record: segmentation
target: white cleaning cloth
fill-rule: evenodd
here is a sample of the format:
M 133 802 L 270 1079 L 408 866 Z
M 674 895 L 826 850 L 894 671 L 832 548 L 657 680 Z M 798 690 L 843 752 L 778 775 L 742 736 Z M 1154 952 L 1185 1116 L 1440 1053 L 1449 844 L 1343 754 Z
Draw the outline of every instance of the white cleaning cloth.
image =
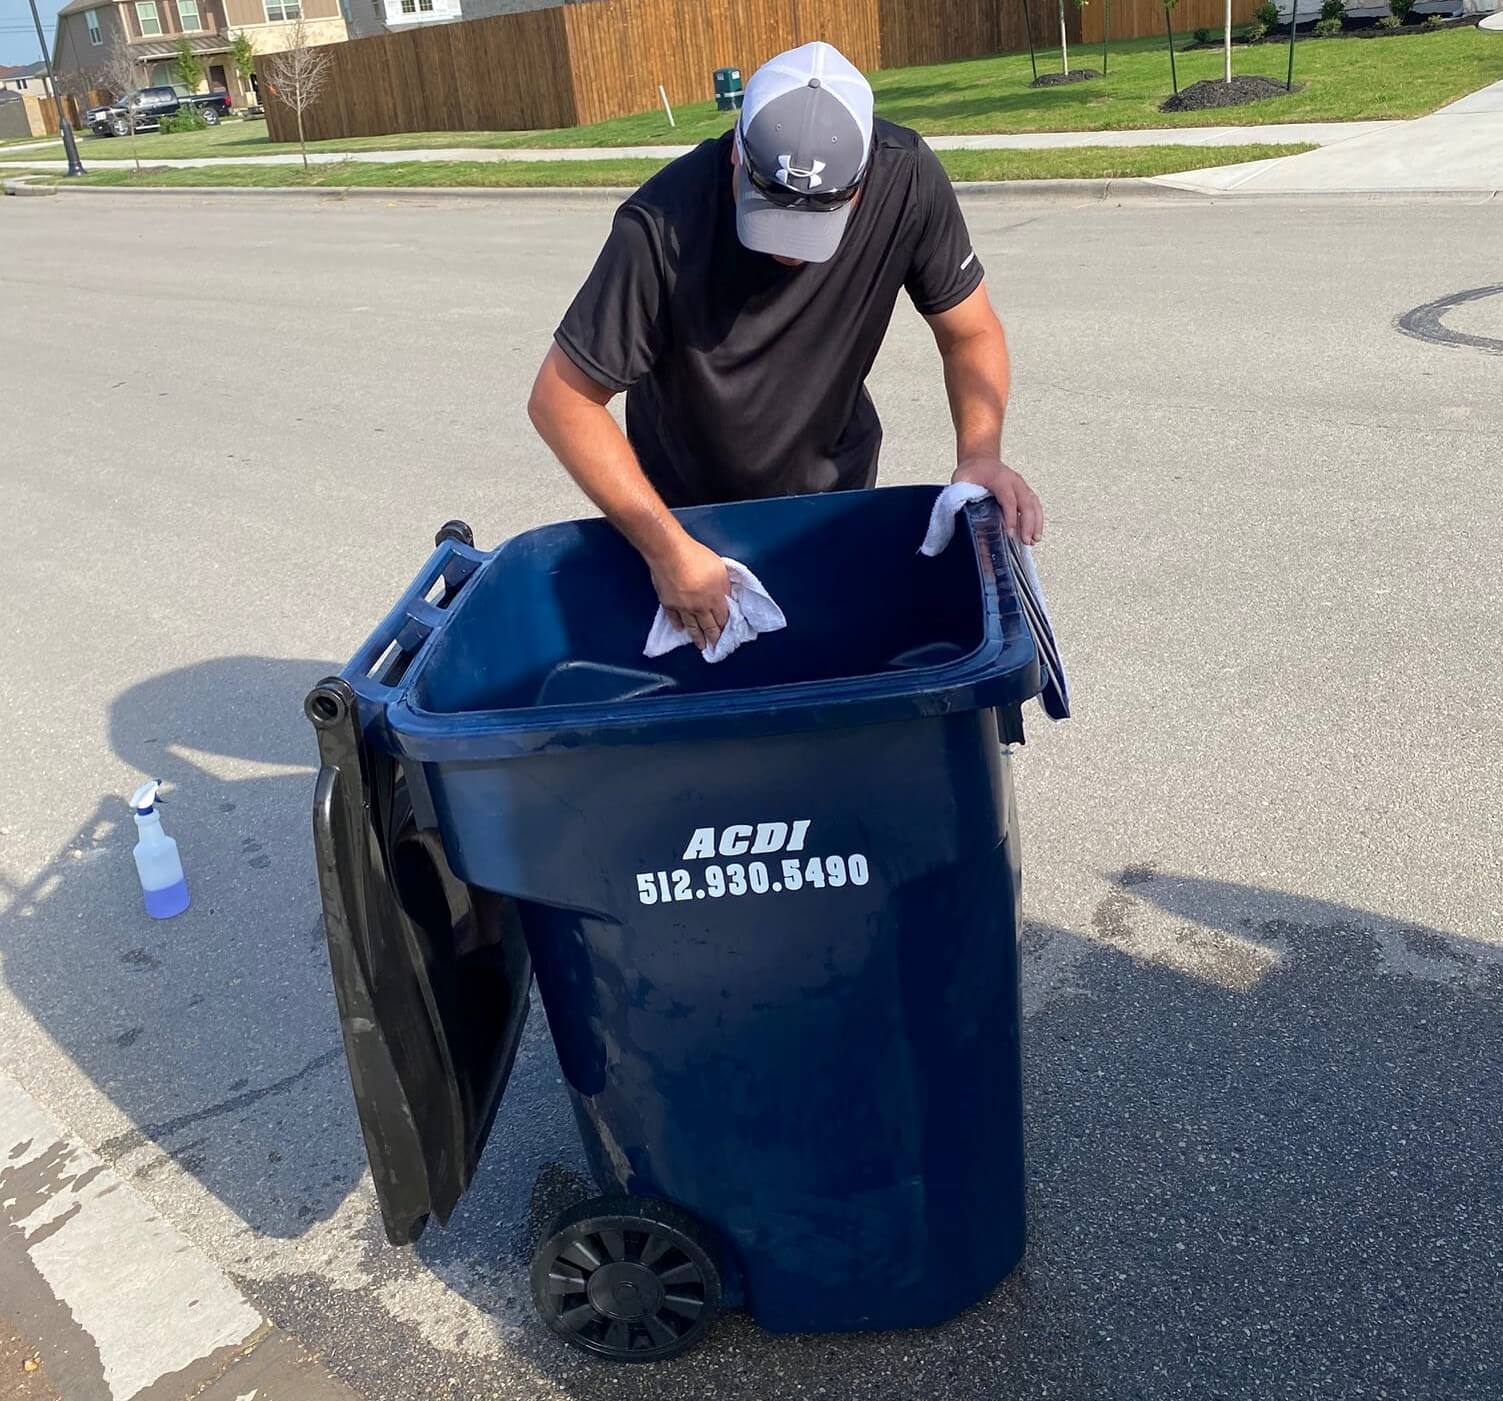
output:
M 700 649 L 705 662 L 716 663 L 731 655 L 738 647 L 753 640 L 761 634 L 786 628 L 786 617 L 759 580 L 746 566 L 731 558 L 723 558 L 730 581 L 730 591 L 727 602 L 729 618 L 719 638 L 713 645 Z M 689 632 L 671 621 L 665 609 L 659 606 L 644 649 L 644 656 L 654 658 L 692 642 Z
M 1041 653 L 1047 677 L 1040 702 L 1049 717 L 1057 720 L 1067 718 L 1070 712 L 1067 676 L 1055 640 L 1042 585 L 1031 548 L 1009 534 L 1007 542 L 1015 576 L 1022 571 L 1023 610 Z M 924 556 L 935 557 L 948 546 L 953 536 L 956 516 L 967 504 L 989 497 L 989 489 L 972 483 L 953 483 L 939 494 L 932 509 L 929 525 L 919 552 Z
M 946 548 L 952 539 L 956 515 L 964 506 L 991 495 L 986 487 L 974 483 L 961 482 L 948 485 L 936 498 L 925 538 L 919 552 L 928 557 L 935 557 Z

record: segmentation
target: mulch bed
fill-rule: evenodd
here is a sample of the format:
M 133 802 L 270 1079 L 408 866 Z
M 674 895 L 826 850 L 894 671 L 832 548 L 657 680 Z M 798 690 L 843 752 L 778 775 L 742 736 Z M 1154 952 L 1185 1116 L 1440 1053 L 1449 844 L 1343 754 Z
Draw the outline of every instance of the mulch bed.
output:
M 1073 70 L 1069 73 L 1043 73 L 1028 85 L 1032 88 L 1043 88 L 1064 85 L 1101 77 L 1101 73 L 1097 70 L 1086 68 Z
M 1199 81 L 1185 88 L 1161 104 L 1160 110 L 1166 112 L 1195 111 L 1237 106 L 1284 95 L 1288 92 L 1284 84 L 1265 77 L 1253 75 L 1233 76 L 1230 83 L 1219 79 Z

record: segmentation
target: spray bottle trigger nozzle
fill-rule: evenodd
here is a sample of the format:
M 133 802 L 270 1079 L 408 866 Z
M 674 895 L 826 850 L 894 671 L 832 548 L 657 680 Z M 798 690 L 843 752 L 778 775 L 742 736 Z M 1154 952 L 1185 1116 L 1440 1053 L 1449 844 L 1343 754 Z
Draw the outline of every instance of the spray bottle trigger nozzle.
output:
M 164 800 L 160 795 L 159 790 L 163 780 L 151 779 L 139 787 L 131 797 L 130 804 L 138 816 L 150 815 L 156 805 Z

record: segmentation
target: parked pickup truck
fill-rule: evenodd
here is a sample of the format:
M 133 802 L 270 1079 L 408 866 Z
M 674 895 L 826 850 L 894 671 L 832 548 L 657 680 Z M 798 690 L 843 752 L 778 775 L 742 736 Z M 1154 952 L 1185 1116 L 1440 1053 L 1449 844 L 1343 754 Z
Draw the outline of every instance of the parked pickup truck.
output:
M 207 125 L 216 125 L 231 109 L 231 96 L 224 90 L 195 94 L 183 85 L 162 85 L 136 90 L 112 103 L 87 109 L 85 115 L 88 126 L 97 135 L 126 136 L 130 131 L 130 111 L 134 112 L 135 130 L 143 131 L 156 129 L 163 118 L 175 114 L 185 106 L 198 107 Z

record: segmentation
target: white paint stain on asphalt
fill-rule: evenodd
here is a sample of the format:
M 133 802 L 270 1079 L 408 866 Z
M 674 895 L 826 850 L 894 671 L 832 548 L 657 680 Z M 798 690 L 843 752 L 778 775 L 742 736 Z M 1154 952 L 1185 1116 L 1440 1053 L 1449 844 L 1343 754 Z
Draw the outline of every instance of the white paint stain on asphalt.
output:
M 162 1377 L 184 1369 L 224 1347 L 246 1343 L 263 1325 L 262 1319 L 215 1266 L 96 1157 L 70 1139 L 62 1127 L 12 1080 L 0 1073 L 0 1179 L 11 1185 L 0 1196 L 0 1223 L 22 1234 L 30 1263 L 95 1344 L 112 1401 L 129 1401 Z

